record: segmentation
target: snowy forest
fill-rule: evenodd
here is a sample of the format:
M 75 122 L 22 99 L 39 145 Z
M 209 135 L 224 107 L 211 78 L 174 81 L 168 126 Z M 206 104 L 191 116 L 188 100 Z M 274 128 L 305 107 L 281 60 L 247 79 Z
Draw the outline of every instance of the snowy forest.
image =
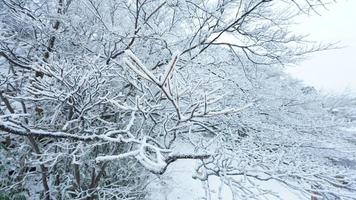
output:
M 356 126 L 356 99 L 345 95 L 326 95 L 290 76 L 284 70 L 288 64 L 297 64 L 307 55 L 320 51 L 330 51 L 337 46 L 319 41 L 309 41 L 305 35 L 298 35 L 292 31 L 296 19 L 310 15 L 318 15 L 319 11 L 333 6 L 334 0 L 0 0 L 0 200 L 94 200 L 98 199 L 123 200 L 163 200 L 167 199 L 196 200 L 352 200 L 356 199 L 356 133 L 350 130 Z M 184 173 L 176 173 L 184 168 Z

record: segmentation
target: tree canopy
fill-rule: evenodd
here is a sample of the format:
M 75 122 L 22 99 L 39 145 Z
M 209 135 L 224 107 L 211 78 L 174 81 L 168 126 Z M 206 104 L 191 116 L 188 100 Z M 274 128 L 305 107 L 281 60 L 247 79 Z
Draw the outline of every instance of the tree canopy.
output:
M 338 107 L 340 98 L 327 98 L 319 94 L 314 88 L 305 86 L 283 73 L 283 65 L 296 62 L 305 54 L 326 49 L 330 46 L 313 43 L 290 31 L 294 17 L 316 13 L 331 2 L 319 0 L 107 0 L 0 0 L 0 171 L 0 198 L 10 199 L 16 196 L 33 199 L 147 199 L 147 187 L 155 174 L 164 174 L 171 163 L 184 159 L 194 160 L 198 166 L 192 173 L 192 177 L 205 182 L 212 176 L 216 176 L 231 189 L 235 199 L 261 199 L 267 191 L 261 190 L 252 182 L 274 180 L 300 192 L 302 198 L 355 199 L 356 169 L 349 166 L 355 160 L 355 136 L 342 129 L 350 126 L 352 116 L 333 112 L 333 107 Z

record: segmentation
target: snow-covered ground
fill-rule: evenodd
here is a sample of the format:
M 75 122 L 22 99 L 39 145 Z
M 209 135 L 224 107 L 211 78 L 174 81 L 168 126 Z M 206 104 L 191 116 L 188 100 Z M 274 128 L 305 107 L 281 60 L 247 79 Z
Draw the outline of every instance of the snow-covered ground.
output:
M 214 177 L 209 178 L 208 184 L 192 178 L 194 171 L 196 161 L 188 160 L 180 160 L 169 166 L 165 175 L 157 176 L 154 181 L 150 183 L 149 188 L 151 191 L 149 199 L 152 200 L 223 200 L 233 200 L 232 192 L 226 185 L 222 184 L 218 178 Z M 259 182 L 256 181 L 254 184 L 259 185 L 261 190 L 270 190 L 270 192 L 280 197 L 284 200 L 294 200 L 305 199 L 297 192 L 287 188 L 281 184 L 275 181 Z M 269 200 L 279 199 L 271 194 L 267 194 L 259 197 L 262 199 Z M 210 192 L 209 194 L 205 193 L 207 188 Z
M 227 185 L 221 184 L 221 181 L 216 177 L 210 177 L 208 182 L 203 182 L 198 179 L 194 179 L 193 177 L 197 161 L 193 160 L 178 160 L 170 165 L 167 170 L 163 175 L 156 175 L 156 177 L 149 185 L 150 194 L 149 199 L 152 200 L 233 200 L 233 196 L 231 191 Z M 263 200 L 275 200 L 279 199 L 288 200 L 301 200 L 310 199 L 311 197 L 303 195 L 301 193 L 287 187 L 273 180 L 271 181 L 254 181 L 253 183 L 262 191 L 269 191 L 269 193 L 258 197 Z M 356 138 L 356 127 L 354 128 L 349 128 L 345 130 L 347 134 L 351 138 Z M 351 162 L 356 164 L 356 160 L 347 160 L 347 163 L 340 160 L 340 164 L 348 164 L 351 169 Z M 237 180 L 244 181 L 242 177 L 235 177 Z M 187 146 L 184 150 L 193 150 Z M 208 193 L 205 191 L 211 191 Z

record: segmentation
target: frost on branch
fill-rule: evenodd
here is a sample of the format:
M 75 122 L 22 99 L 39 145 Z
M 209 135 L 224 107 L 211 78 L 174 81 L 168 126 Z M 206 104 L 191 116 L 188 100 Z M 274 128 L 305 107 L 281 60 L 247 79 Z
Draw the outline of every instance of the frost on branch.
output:
M 333 99 L 322 96 L 312 89 L 306 88 L 283 73 L 282 65 L 295 62 L 303 54 L 326 49 L 322 46 L 306 45 L 304 38 L 290 31 L 293 17 L 314 11 L 326 1 L 314 0 L 288 0 L 284 1 L 246 0 L 203 1 L 199 0 L 143 1 L 88 0 L 84 1 L 58 0 L 15 1 L 11 0 L 0 0 L 0 198 L 11 199 L 23 198 L 32 199 L 147 199 L 148 187 L 157 176 L 152 174 L 165 174 L 183 158 L 197 164 L 195 177 L 208 186 L 212 176 L 219 179 L 222 185 L 228 187 L 235 199 L 264 199 L 266 195 L 277 195 L 256 184 L 276 182 L 294 190 L 306 199 L 316 196 L 328 199 L 354 199 L 356 174 L 352 165 L 355 161 L 354 133 L 347 131 L 354 125 L 353 100 L 337 97 Z M 209 199 L 211 192 L 207 189 L 204 198 Z

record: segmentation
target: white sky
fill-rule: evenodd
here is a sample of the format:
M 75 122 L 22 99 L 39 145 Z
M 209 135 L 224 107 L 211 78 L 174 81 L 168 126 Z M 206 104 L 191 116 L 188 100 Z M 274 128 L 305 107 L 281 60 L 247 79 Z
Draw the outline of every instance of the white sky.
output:
M 339 46 L 345 46 L 341 49 L 331 50 L 312 54 L 303 62 L 291 68 L 287 69 L 294 77 L 301 79 L 306 83 L 326 92 L 339 93 L 347 91 L 356 95 L 356 0 L 338 0 L 337 3 L 328 6 L 328 10 L 323 10 L 320 12 L 321 16 L 315 15 L 305 19 L 302 24 L 297 26 L 297 31 L 304 33 L 310 34 L 310 39 L 325 42 L 339 42 Z

